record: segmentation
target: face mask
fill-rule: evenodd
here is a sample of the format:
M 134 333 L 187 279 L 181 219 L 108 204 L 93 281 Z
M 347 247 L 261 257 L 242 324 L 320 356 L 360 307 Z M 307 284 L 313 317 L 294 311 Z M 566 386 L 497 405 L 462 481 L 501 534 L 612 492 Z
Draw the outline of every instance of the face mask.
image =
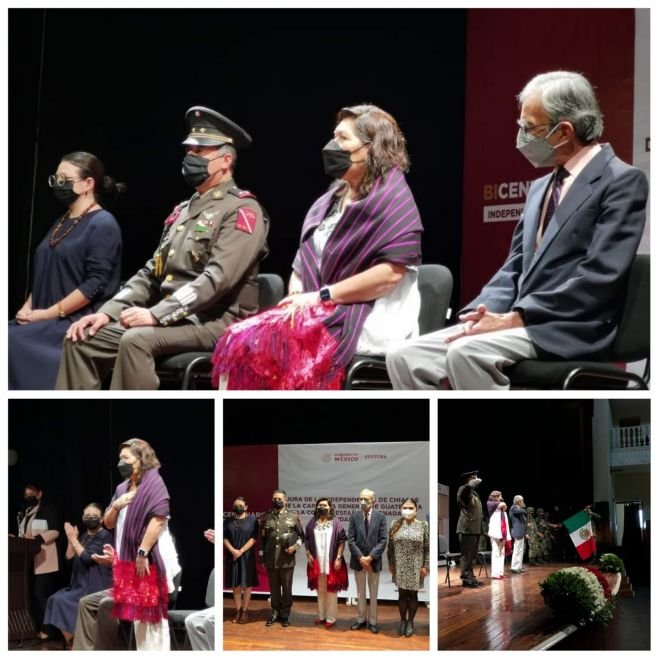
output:
M 120 461 L 117 466 L 117 468 L 121 476 L 124 480 L 130 478 L 133 473 L 133 468 L 132 464 L 128 464 L 122 461 Z
M 365 511 L 369 510 L 371 507 L 371 503 L 366 499 L 360 499 L 359 502 L 360 500 L 361 509 Z
M 100 526 L 100 518 L 94 517 L 84 517 L 82 520 L 85 527 L 89 530 L 94 530 Z
M 320 516 L 325 516 L 329 514 L 329 508 L 325 507 L 318 507 L 317 510 L 317 514 Z
M 36 496 L 29 496 L 24 498 L 24 503 L 26 507 L 32 507 L 38 504 L 38 500 Z
M 284 502 L 280 500 L 273 499 L 272 502 L 273 508 L 278 509 L 282 509 L 284 506 Z
M 182 174 L 185 181 L 188 185 L 195 188 L 200 186 L 208 179 L 210 175 L 208 167 L 210 162 L 220 157 L 219 155 L 214 158 L 210 159 L 194 154 L 186 154 L 182 164 Z
M 238 515 L 242 514 L 245 512 L 245 508 L 241 506 L 234 506 L 233 509 L 234 513 Z
M 69 206 L 75 202 L 79 195 L 73 191 L 73 187 L 74 183 L 70 181 L 66 181 L 62 186 L 56 185 L 53 188 L 53 193 L 56 199 L 65 206 Z
M 416 511 L 412 509 L 402 509 L 401 513 L 402 515 L 405 519 L 409 519 L 413 518 L 416 514 Z
M 477 487 L 482 481 L 482 479 L 478 478 L 474 478 L 468 481 L 468 485 L 473 488 Z
M 550 145 L 546 139 L 558 128 L 558 124 L 543 138 L 536 138 L 527 134 L 520 128 L 518 132 L 516 146 L 517 148 L 535 168 L 554 166 L 555 149 L 566 144 L 567 140 L 555 146 Z
M 322 150 L 324 170 L 327 175 L 336 178 L 341 178 L 348 170 L 352 164 L 365 162 L 365 159 L 356 161 L 351 160 L 351 155 L 361 148 L 361 146 L 351 152 L 343 150 L 335 139 L 331 139 Z

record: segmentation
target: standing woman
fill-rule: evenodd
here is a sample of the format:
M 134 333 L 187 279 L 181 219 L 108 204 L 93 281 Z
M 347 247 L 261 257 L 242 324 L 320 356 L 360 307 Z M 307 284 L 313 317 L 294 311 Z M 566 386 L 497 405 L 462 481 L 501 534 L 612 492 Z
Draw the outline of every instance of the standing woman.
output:
M 505 579 L 504 566 L 507 546 L 511 544 L 510 526 L 507 514 L 507 504 L 503 501 L 501 492 L 497 491 L 493 491 L 490 496 L 488 502 L 488 509 L 492 509 L 490 516 L 488 534 L 491 541 L 491 579 Z
M 232 588 L 236 611 L 231 622 L 243 624 L 247 622 L 252 587 L 258 585 L 258 579 L 256 567 L 256 554 L 254 547 L 257 541 L 259 527 L 257 518 L 247 512 L 248 506 L 245 497 L 239 496 L 233 501 L 233 517 L 224 521 L 225 571 L 225 588 Z
M 409 637 L 414 633 L 414 620 L 418 606 L 418 590 L 423 586 L 423 582 L 429 571 L 429 527 L 427 521 L 416 520 L 417 504 L 414 499 L 408 498 L 401 505 L 401 517 L 393 522 L 389 534 L 388 554 L 389 568 L 399 592 L 399 603 L 400 623 L 397 635 Z
M 113 589 L 114 607 L 111 615 L 121 620 L 134 622 L 137 650 L 169 650 L 169 630 L 167 617 L 168 597 L 168 579 L 166 557 L 159 543 L 160 534 L 167 531 L 167 522 L 170 512 L 168 491 L 159 473 L 160 463 L 153 448 L 143 439 L 130 439 L 120 445 L 118 471 L 125 480 L 116 488 L 115 494 L 105 514 L 105 524 L 108 529 L 115 529 L 115 560 L 113 564 Z
M 103 510 L 99 504 L 89 503 L 83 510 L 82 522 L 86 529 L 81 537 L 77 527 L 66 522 L 63 527 L 68 540 L 66 559 L 73 562 L 70 585 L 54 593 L 47 602 L 44 625 L 51 625 L 58 628 L 64 637 L 66 649 L 71 649 L 73 635 L 75 627 L 79 600 L 83 597 L 109 588 L 112 582 L 111 567 L 96 563 L 91 557 L 96 554 L 102 554 L 104 545 L 113 543 L 112 534 L 102 526 L 103 518 Z
M 32 292 L 9 325 L 8 366 L 10 389 L 53 389 L 57 375 L 64 336 L 71 323 L 96 310 L 119 289 L 121 257 L 121 232 L 114 216 L 102 207 L 125 187 L 104 174 L 104 166 L 95 155 L 78 151 L 64 156 L 57 169 L 47 180 L 55 196 L 67 209 L 36 249 L 32 281 Z
M 305 218 L 289 284 L 289 294 L 278 307 L 231 326 L 218 341 L 213 358 L 215 386 L 232 389 L 340 389 L 345 376 L 345 369 L 357 351 L 384 354 L 388 347 L 418 333 L 419 296 L 415 267 L 421 263 L 421 219 L 405 175 L 409 167 L 405 138 L 395 119 L 388 113 L 372 104 L 342 108 L 332 138 L 322 150 L 325 172 L 334 179 L 330 189 L 313 204 Z
M 309 522 L 305 531 L 305 541 L 308 564 L 307 573 L 309 589 L 318 591 L 318 617 L 314 620 L 315 624 L 331 628 L 336 624 L 337 610 L 337 593 L 348 588 L 347 567 L 343 556 L 347 537 L 340 520 L 335 517 L 335 509 L 330 498 L 319 498 L 316 503 L 314 516 Z

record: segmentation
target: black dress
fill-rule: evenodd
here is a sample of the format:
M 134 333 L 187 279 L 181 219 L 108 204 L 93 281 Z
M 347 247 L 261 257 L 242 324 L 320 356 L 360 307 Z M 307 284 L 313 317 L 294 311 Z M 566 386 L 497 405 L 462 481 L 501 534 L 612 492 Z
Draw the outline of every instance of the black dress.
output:
M 69 234 L 54 246 L 49 245 L 51 229 L 35 251 L 32 291 L 32 309 L 47 309 L 77 289 L 90 300 L 89 304 L 65 319 L 56 319 L 23 324 L 10 321 L 8 335 L 8 367 L 9 389 L 53 389 L 59 367 L 63 338 L 71 323 L 85 315 L 94 312 L 118 291 L 120 280 L 121 252 L 121 231 L 113 215 L 103 209 L 86 214 Z M 66 231 L 70 225 L 65 222 L 58 235 Z
M 225 588 L 258 586 L 258 579 L 256 569 L 256 545 L 254 545 L 236 560 L 225 547 Z M 243 519 L 228 518 L 224 522 L 224 536 L 234 548 L 239 549 L 251 538 L 258 539 L 258 522 L 255 516 L 250 515 Z

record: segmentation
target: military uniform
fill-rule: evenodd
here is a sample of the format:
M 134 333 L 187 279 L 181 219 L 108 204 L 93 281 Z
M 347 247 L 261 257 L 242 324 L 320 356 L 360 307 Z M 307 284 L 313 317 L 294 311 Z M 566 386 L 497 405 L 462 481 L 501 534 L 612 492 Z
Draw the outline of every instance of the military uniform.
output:
M 229 325 L 258 311 L 258 287 L 257 278 L 259 263 L 267 254 L 268 218 L 252 193 L 236 188 L 232 178 L 177 206 L 167 219 L 159 244 L 151 260 L 129 280 L 119 293 L 98 310 L 115 320 L 84 341 L 75 343 L 65 340 L 56 389 L 98 389 L 109 372 L 114 367 L 111 389 L 158 389 L 159 381 L 155 371 L 155 357 L 189 351 L 211 351 L 218 337 Z M 157 322 L 156 326 L 124 328 L 117 322 L 122 311 L 130 307 L 146 307 Z M 190 127 L 196 133 L 197 125 Z
M 285 509 L 280 511 L 272 510 L 267 513 L 262 521 L 261 530 L 263 553 L 263 561 L 267 570 L 271 596 L 272 616 L 281 620 L 287 620 L 292 606 L 292 585 L 295 562 L 295 552 L 290 554 L 285 551 L 286 548 L 295 545 L 297 550 L 303 541 L 304 535 L 300 520 L 297 514 Z
M 473 572 L 473 562 L 477 555 L 479 542 L 482 532 L 482 504 L 479 496 L 474 488 L 466 484 L 460 487 L 457 494 L 457 498 L 460 509 L 460 514 L 456 530 L 459 536 L 461 551 L 460 564 L 461 572 L 460 577 L 465 585 L 480 585 Z
M 542 557 L 543 550 L 542 547 L 543 535 L 538 526 L 535 516 L 535 509 L 532 507 L 527 507 L 528 520 L 527 523 L 527 533 L 529 537 L 529 563 L 532 565 L 537 565 L 543 562 Z

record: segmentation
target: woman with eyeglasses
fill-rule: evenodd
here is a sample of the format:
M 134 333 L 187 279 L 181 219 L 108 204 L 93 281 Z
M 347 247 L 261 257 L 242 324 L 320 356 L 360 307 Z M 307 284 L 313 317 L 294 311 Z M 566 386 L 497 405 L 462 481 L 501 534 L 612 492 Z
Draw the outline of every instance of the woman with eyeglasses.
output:
M 111 567 L 98 564 L 91 557 L 96 554 L 101 554 L 104 545 L 113 543 L 112 534 L 103 527 L 103 509 L 98 503 L 89 503 L 83 510 L 82 522 L 86 530 L 81 536 L 77 527 L 67 522 L 64 527 L 68 542 L 65 557 L 72 562 L 70 585 L 54 593 L 47 601 L 44 624 L 58 628 L 64 638 L 66 649 L 71 649 L 80 597 L 110 588 L 112 581 Z M 47 635 L 42 633 L 40 637 L 46 639 Z
M 103 206 L 126 187 L 105 174 L 103 165 L 97 157 L 89 153 L 79 151 L 64 155 L 56 171 L 47 179 L 55 198 L 67 208 L 35 250 L 32 280 L 32 292 L 9 325 L 9 389 L 53 389 L 58 371 L 63 338 L 71 323 L 94 311 L 115 294 L 119 287 L 122 243 L 120 228 L 113 215 Z

